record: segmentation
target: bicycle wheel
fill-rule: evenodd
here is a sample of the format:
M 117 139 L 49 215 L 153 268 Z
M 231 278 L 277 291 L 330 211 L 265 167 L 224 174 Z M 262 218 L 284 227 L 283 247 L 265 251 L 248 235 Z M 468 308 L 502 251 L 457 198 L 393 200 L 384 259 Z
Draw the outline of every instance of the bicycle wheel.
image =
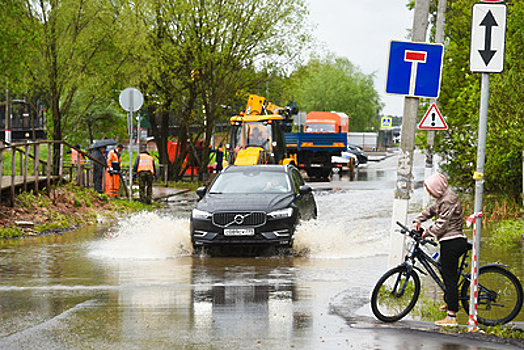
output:
M 371 300 L 372 313 L 380 320 L 386 322 L 394 322 L 403 318 L 412 310 L 416 303 L 420 292 L 420 279 L 414 270 L 408 274 L 406 266 L 400 265 L 386 272 L 377 282 L 373 290 Z
M 477 318 L 479 323 L 490 326 L 493 325 L 505 324 L 515 318 L 521 310 L 523 302 L 523 292 L 522 287 L 517 277 L 509 271 L 499 266 L 491 265 L 493 266 L 483 266 L 479 268 L 477 311 Z M 469 313 L 470 282 L 466 279 L 461 289 L 461 301 L 465 311 Z

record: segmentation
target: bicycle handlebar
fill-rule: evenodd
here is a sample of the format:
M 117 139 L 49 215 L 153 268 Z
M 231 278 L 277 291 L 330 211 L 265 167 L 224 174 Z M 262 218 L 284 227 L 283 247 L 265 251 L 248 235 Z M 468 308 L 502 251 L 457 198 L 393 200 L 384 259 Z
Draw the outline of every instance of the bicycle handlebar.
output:
M 427 243 L 428 243 L 434 246 L 437 246 L 437 243 L 435 241 L 427 239 L 422 237 L 423 229 L 422 227 L 420 231 L 413 230 L 415 229 L 410 229 L 398 221 L 396 222 L 401 228 L 401 233 L 403 234 L 407 234 L 416 241 L 423 245 Z

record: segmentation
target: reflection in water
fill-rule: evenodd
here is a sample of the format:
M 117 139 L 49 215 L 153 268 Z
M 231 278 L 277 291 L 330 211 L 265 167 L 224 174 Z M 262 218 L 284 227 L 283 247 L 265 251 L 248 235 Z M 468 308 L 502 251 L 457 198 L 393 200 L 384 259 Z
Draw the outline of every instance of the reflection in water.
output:
M 298 330 L 305 330 L 312 323 L 308 321 L 312 316 L 306 311 L 301 309 L 297 304 L 304 300 L 307 294 L 297 292 L 297 287 L 294 282 L 295 278 L 291 260 L 287 260 L 284 267 L 279 265 L 283 262 L 276 259 L 258 259 L 255 266 L 245 266 L 246 259 L 206 259 L 205 265 L 195 266 L 193 277 L 195 285 L 193 302 L 195 329 L 204 336 L 211 332 L 220 337 L 232 340 L 245 338 L 247 334 L 257 334 L 263 339 L 268 337 L 284 339 Z M 200 283 L 207 280 L 211 283 Z

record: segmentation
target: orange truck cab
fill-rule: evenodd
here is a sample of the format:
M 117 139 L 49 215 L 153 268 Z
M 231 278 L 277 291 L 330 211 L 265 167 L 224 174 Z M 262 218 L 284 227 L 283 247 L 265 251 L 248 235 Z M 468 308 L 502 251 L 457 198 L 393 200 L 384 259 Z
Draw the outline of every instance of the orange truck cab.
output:
M 349 117 L 345 113 L 339 112 L 314 111 L 307 114 L 305 123 L 304 132 L 309 133 L 348 133 Z

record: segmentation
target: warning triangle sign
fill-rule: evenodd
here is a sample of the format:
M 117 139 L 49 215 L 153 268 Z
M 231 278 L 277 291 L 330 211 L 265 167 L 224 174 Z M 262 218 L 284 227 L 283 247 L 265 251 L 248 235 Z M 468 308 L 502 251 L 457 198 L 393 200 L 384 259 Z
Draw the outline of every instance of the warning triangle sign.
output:
M 447 130 L 448 127 L 437 106 L 434 102 L 428 110 L 422 119 L 418 126 L 418 129 L 433 130 Z

